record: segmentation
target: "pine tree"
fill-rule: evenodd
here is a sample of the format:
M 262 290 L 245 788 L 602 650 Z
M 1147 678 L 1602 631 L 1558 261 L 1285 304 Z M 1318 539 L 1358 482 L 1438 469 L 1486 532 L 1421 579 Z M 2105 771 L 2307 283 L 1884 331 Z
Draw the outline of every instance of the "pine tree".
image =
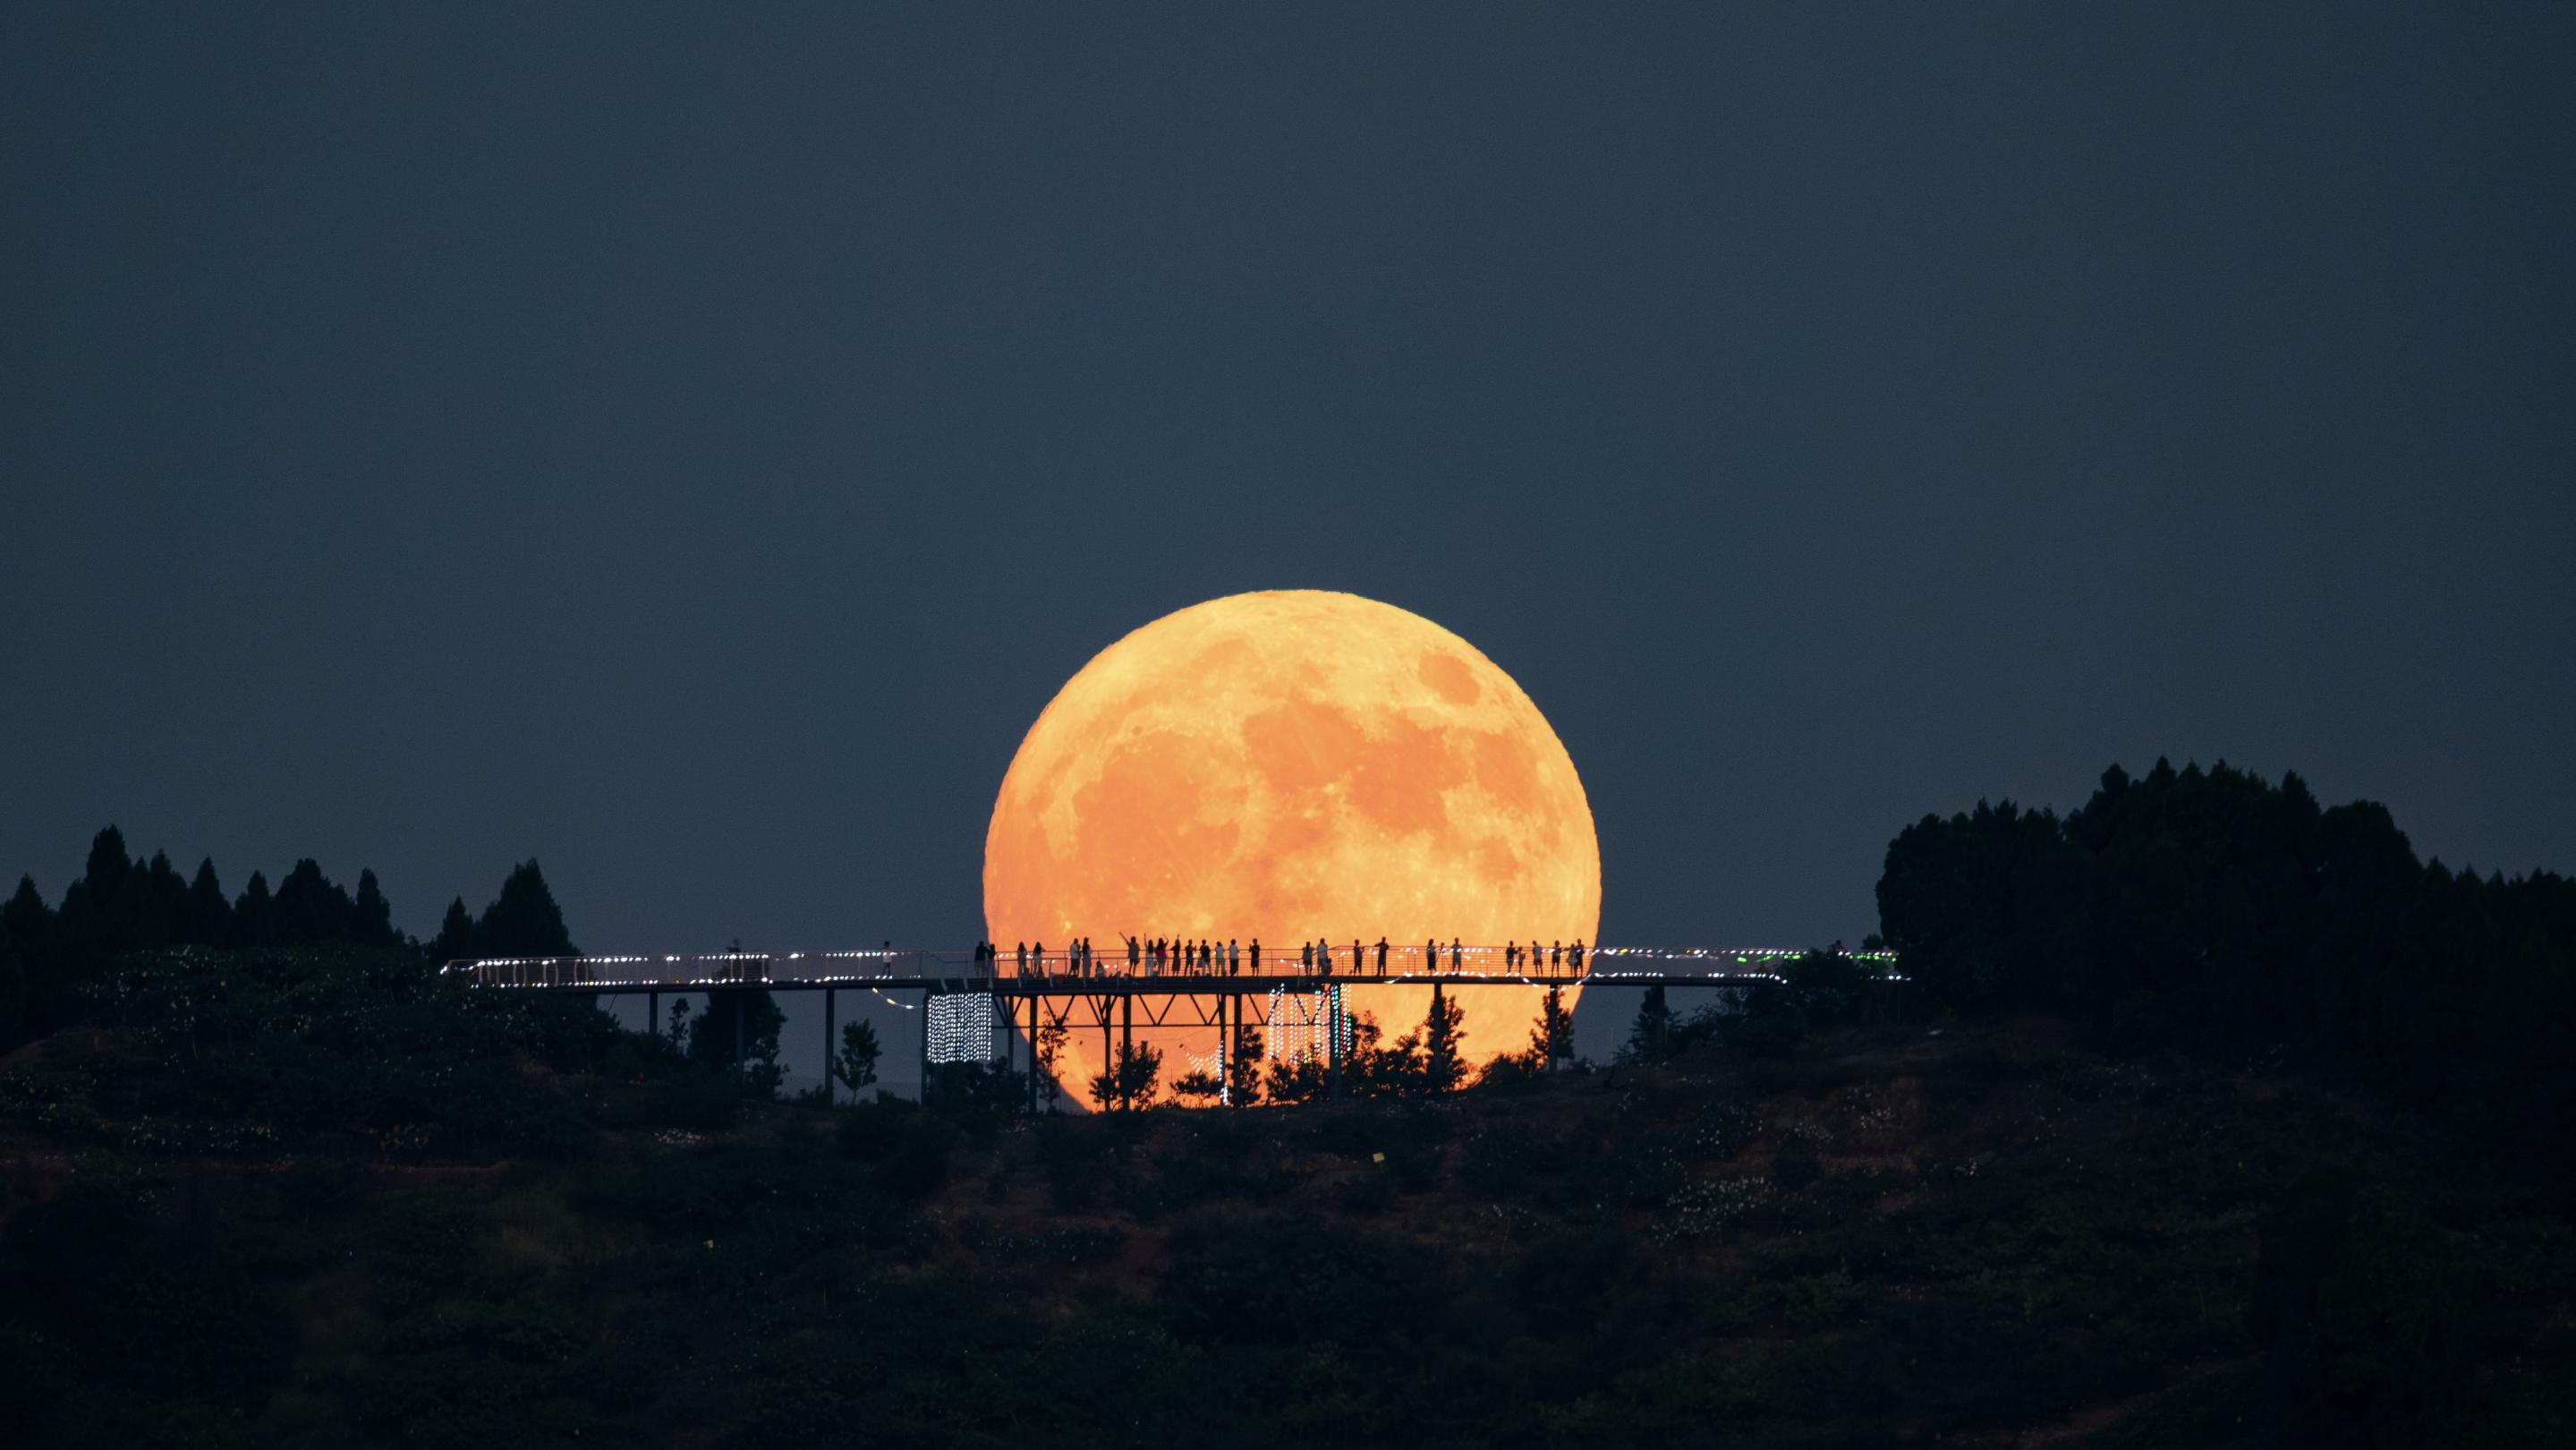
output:
M 9 933 L 0 930 L 0 1043 L 5 1043 L 24 1020 L 27 1001 L 27 986 L 24 972 Z
M 60 1023 L 81 987 L 99 975 L 107 956 L 102 913 L 85 880 L 76 880 L 66 888 L 61 904 L 54 913 L 45 956 L 29 967 L 29 1015 L 40 1027 L 49 1028 Z
M 442 965 L 470 957 L 473 953 L 474 920 L 459 897 L 452 900 L 444 915 L 438 932 L 428 948 L 430 960 Z
M 485 957 L 552 957 L 576 955 L 578 951 L 569 937 L 563 916 L 543 877 L 538 862 L 533 858 L 514 867 L 504 883 L 499 896 L 485 911 L 475 930 L 474 955 Z
M 114 833 L 111 827 L 92 848 L 91 876 L 85 878 L 90 903 L 98 912 L 98 945 L 102 956 L 166 946 L 170 940 L 169 899 L 179 894 L 179 883 L 164 854 L 149 864 L 125 861 L 122 839 L 109 839 Z
M 32 974 L 38 957 L 45 951 L 53 930 L 54 913 L 48 908 L 30 876 L 22 875 L 16 891 L 0 910 L 0 933 L 5 933 L 13 942 L 22 970 Z
M 1464 1078 L 1465 1067 L 1461 1054 L 1463 1007 L 1447 999 L 1440 984 L 1435 981 L 1430 1005 L 1421 1034 L 1421 1082 L 1426 1091 L 1443 1094 L 1457 1087 Z
M 1668 1053 L 1672 1032 L 1672 1013 L 1667 1003 L 1665 989 L 1660 983 L 1646 989 L 1627 1044 L 1620 1055 L 1623 1061 L 1642 1063 L 1661 1060 Z
M 1573 1028 L 1571 1014 L 1564 1007 L 1561 989 L 1552 984 L 1547 990 L 1542 1003 L 1542 1013 L 1530 1036 L 1529 1060 L 1535 1067 L 1552 1070 L 1572 1057 Z
M 184 943 L 222 948 L 235 945 L 236 933 L 232 905 L 223 894 L 211 857 L 203 858 L 189 886 L 179 920 L 178 939 Z
M 255 870 L 249 878 L 242 896 L 236 900 L 234 913 L 237 931 L 245 944 L 256 947 L 270 945 L 272 938 L 273 899 L 264 875 Z
M 1229 1097 L 1232 1106 L 1251 1106 L 1259 1100 L 1262 1083 L 1262 1062 L 1265 1047 L 1264 1038 L 1259 1028 L 1248 1024 L 1237 1025 L 1228 1063 Z
M 93 904 L 102 905 L 113 899 L 114 894 L 132 865 L 121 831 L 112 824 L 97 833 L 91 846 L 82 880 L 88 888 Z
M 357 944 L 374 947 L 392 946 L 397 939 L 391 922 L 390 906 L 372 870 L 362 868 L 353 909 L 352 934 Z
M 185 909 L 187 885 L 173 867 L 166 853 L 156 851 L 149 864 L 130 870 L 118 893 L 116 933 L 128 950 L 167 946 L 177 939 L 178 927 Z
M 1056 1065 L 1069 1036 L 1068 1027 L 1061 1021 L 1044 1021 L 1039 1027 L 1034 1045 L 1038 1078 L 1037 1088 L 1043 1111 L 1052 1113 L 1062 1096 L 1063 1087 L 1056 1074 Z
M 355 908 L 345 889 L 330 881 L 314 859 L 300 859 L 280 883 L 271 907 L 268 936 L 277 944 L 302 944 L 353 941 Z

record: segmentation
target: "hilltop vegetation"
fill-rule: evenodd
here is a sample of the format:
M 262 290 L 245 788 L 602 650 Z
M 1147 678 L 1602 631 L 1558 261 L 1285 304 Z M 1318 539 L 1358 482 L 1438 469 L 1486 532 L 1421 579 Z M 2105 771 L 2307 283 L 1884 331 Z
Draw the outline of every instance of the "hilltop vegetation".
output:
M 2514 990 L 2546 1003 L 2566 962 L 2564 882 L 2498 882 L 2410 864 L 2364 814 L 2314 813 L 2291 782 L 2162 770 L 2065 819 L 2004 808 L 1914 826 L 1892 846 L 1881 901 L 1911 982 L 1820 953 L 1719 1012 L 1678 1018 L 1651 995 L 1617 1067 L 1546 1071 L 1563 1040 L 1462 1044 L 1435 1018 L 1355 1053 L 1338 1103 L 1293 1071 L 1257 1085 L 1286 1107 L 1023 1117 L 1025 1082 L 964 1068 L 936 1074 L 926 1104 L 779 1102 L 757 997 L 654 1034 L 626 1033 L 582 1001 L 472 992 L 399 937 L 83 938 L 70 900 L 40 923 L 50 1005 L 0 1070 L 0 1423 L 13 1443 L 77 1446 L 1032 1444 L 1670 1445 L 2481 1446 L 2565 1443 L 2576 1424 L 2576 1246 L 2564 1149 L 2495 1105 L 2555 1111 L 2545 1045 L 2565 1022 L 2505 1023 Z M 569 941 L 531 863 L 480 921 Z M 2401 984 L 2404 970 L 2432 971 L 2451 997 Z M 873 1044 L 851 1042 L 850 1080 L 865 1083 Z
M 2064 817 L 2002 805 L 1911 825 L 1891 843 L 1878 893 L 1884 935 L 1935 1002 L 1965 1013 L 2014 1009 L 2068 1013 L 2121 1051 L 2181 1044 L 2203 1052 L 2274 1052 L 2361 1079 L 2507 1151 L 2571 1172 L 2565 1145 L 2576 1138 L 2576 882 L 2541 871 L 2512 879 L 2420 861 L 2386 809 L 2368 801 L 2324 809 L 2294 773 L 2275 785 L 2222 764 L 2208 771 L 2160 762 L 2141 779 L 2113 767 L 2086 805 Z
M 221 1003 L 58 1044 L 5 1076 L 9 1134 L 0 1151 L 0 1420 L 57 1445 L 769 1445 L 809 1436 L 891 1445 L 1130 1445 L 1196 1437 L 1246 1444 L 2011 1444 L 2532 1443 L 2564 1431 L 2576 1354 L 2567 1223 L 2531 1186 L 2437 1134 L 2279 1071 L 2174 1055 L 2106 1058 L 2051 1020 L 1835 1026 L 1769 1057 L 1698 1043 L 1663 1065 L 1569 1074 L 1446 1095 L 1271 1109 L 1016 1119 L 961 1098 L 840 1108 L 753 1102 L 703 1064 L 433 986 L 384 998 L 384 958 L 295 956 L 223 981 Z

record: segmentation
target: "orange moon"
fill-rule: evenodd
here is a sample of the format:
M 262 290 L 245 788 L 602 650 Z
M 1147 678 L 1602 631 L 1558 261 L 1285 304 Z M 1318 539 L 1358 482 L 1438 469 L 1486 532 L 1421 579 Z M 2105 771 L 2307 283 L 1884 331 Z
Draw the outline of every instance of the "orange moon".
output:
M 987 932 L 1007 956 L 1017 943 L 1044 943 L 1052 953 L 1087 935 L 1101 961 L 1125 965 L 1125 937 L 1260 942 L 1265 964 L 1296 961 L 1300 943 L 1321 938 L 1335 943 L 1336 976 L 1348 973 L 1351 941 L 1390 942 L 1390 971 L 1417 966 L 1425 939 L 1471 946 L 1597 938 L 1601 891 L 1598 845 L 1590 810 L 1570 757 L 1534 703 L 1500 667 L 1460 637 L 1406 610 L 1340 592 L 1277 590 L 1218 598 L 1160 618 L 1103 649 L 1059 690 L 1024 738 L 1003 780 L 988 829 L 983 878 Z M 1526 1047 L 1539 994 L 1516 985 L 1462 989 L 1466 1056 L 1475 1061 Z M 1349 1008 L 1375 1016 L 1388 1043 L 1420 1021 L 1428 987 L 1356 987 Z M 1101 1065 L 1101 1034 L 1076 1017 L 1056 1074 L 1076 1101 Z M 1158 1030 L 1166 1083 L 1189 1067 L 1184 1051 L 1213 1054 L 1219 1033 L 1213 1028 Z

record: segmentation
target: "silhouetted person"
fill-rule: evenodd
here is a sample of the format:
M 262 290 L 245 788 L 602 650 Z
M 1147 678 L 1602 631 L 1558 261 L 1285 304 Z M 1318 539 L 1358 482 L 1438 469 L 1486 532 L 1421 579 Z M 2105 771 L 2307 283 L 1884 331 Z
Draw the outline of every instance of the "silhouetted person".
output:
M 1301 945 L 1301 971 L 1310 974 L 1315 970 L 1315 954 L 1313 942 L 1307 941 Z
M 1552 944 L 1550 952 L 1549 963 L 1552 971 L 1562 965 L 1562 948 L 1561 943 Z
M 1248 959 L 1252 974 L 1258 976 L 1260 972 L 1260 964 L 1261 950 L 1258 938 L 1253 938 L 1250 943 L 1248 950 Z
M 1451 948 L 1451 966 L 1454 972 L 1462 966 L 1462 950 L 1458 938 L 1454 937 Z
M 1019 975 L 1026 975 L 1028 970 L 1028 952 L 1027 945 L 1024 941 L 1017 946 L 1016 963 L 1016 970 Z
M 1570 952 L 1569 962 L 1575 973 L 1579 975 L 1583 970 L 1585 947 L 1582 939 L 1576 938 L 1573 943 Z
M 1382 935 L 1375 945 L 1376 959 L 1376 974 L 1382 978 L 1386 975 L 1388 948 L 1388 943 Z
M 1426 971 L 1436 971 L 1437 967 L 1438 949 L 1435 940 L 1427 940 L 1424 947 L 1425 955 Z
M 1239 974 L 1242 954 L 1239 942 L 1234 939 L 1229 939 L 1226 949 L 1227 955 L 1227 964 L 1226 975 L 1231 976 Z

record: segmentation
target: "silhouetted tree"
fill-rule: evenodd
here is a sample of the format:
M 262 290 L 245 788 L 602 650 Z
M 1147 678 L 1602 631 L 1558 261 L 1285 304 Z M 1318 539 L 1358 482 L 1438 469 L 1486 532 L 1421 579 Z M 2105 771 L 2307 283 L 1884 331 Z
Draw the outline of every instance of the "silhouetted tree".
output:
M 305 945 L 353 940 L 354 906 L 345 889 L 330 881 L 313 858 L 299 859 L 279 884 L 269 912 L 267 939 L 276 945 Z
M 1283 1105 L 1306 1102 L 1322 1096 L 1327 1086 L 1326 1068 L 1322 1062 L 1309 1058 L 1279 1059 L 1269 1062 L 1265 1080 L 1265 1093 L 1270 1102 Z
M 2384 807 L 2363 801 L 2325 810 L 2295 774 L 2274 785 L 2221 763 L 2207 770 L 2161 760 L 2141 778 L 2112 767 L 2086 805 L 2063 819 L 2004 806 L 1916 822 L 1891 842 L 1878 892 L 1883 938 L 1902 954 L 1904 973 L 1949 1007 L 2047 1007 L 2079 1013 L 2123 1046 L 2175 1041 L 2250 1049 L 2278 1043 L 2372 1067 L 2386 1083 L 2426 1101 L 2455 1105 L 2475 1128 L 2539 1146 L 2576 1128 L 2576 884 L 2544 872 L 2513 880 L 2420 862 Z
M 9 938 L 27 981 L 31 999 L 36 990 L 35 982 L 42 974 L 41 962 L 47 958 L 54 925 L 54 913 L 45 903 L 31 877 L 23 875 L 16 890 L 4 906 L 0 906 L 0 928 Z
M 1665 989 L 1660 983 L 1646 988 L 1628 1040 L 1620 1054 L 1620 1061 L 1638 1063 L 1659 1061 L 1669 1054 L 1673 1032 L 1673 1015 L 1667 1001 Z
M 1121 1043 L 1108 1069 L 1094 1076 L 1089 1085 L 1092 1099 L 1105 1110 L 1112 1107 L 1129 1111 L 1150 1100 L 1158 1081 L 1163 1059 L 1161 1051 L 1149 1044 Z
M 15 1032 L 25 1019 L 27 1000 L 27 986 L 24 972 L 10 935 L 0 931 L 0 1042 L 4 1042 Z
M 132 865 L 121 831 L 112 824 L 96 833 L 89 851 L 82 880 L 93 902 L 103 903 L 111 899 Z
M 476 927 L 473 954 L 485 957 L 538 957 L 577 955 L 559 908 L 542 875 L 538 862 L 533 858 L 515 867 L 505 880 L 498 898 L 485 910 Z
M 1236 1029 L 1227 1067 L 1230 1088 L 1229 1099 L 1234 1106 L 1251 1106 L 1260 1099 L 1265 1045 L 1263 1035 L 1258 1027 L 1241 1023 Z
M 841 1034 L 842 1041 L 831 1070 L 839 1082 L 856 1092 L 876 1082 L 881 1046 L 873 1025 L 862 1020 L 844 1024 Z
M 1546 990 L 1538 1020 L 1530 1035 L 1529 1056 L 1540 1069 L 1554 1069 L 1572 1056 L 1573 1026 L 1571 1014 L 1564 1006 L 1561 989 L 1551 984 Z
M 107 956 L 168 946 L 173 939 L 176 918 L 185 896 L 185 886 L 163 853 L 156 853 L 149 863 L 128 865 L 107 894 L 93 898 L 105 904 L 103 951 Z
M 768 991 L 750 989 L 711 991 L 689 1034 L 688 1056 L 711 1067 L 740 1072 L 754 1097 L 772 1096 L 778 1079 L 777 1057 L 784 1016 Z
M 391 922 L 391 909 L 372 870 L 362 868 L 353 906 L 352 935 L 358 945 L 374 947 L 392 946 L 398 939 Z
M 443 917 L 437 934 L 430 944 L 428 954 L 433 962 L 442 964 L 470 957 L 473 953 L 474 920 L 459 896 L 452 900 Z
M 1212 1069 L 1196 1068 L 1174 1079 L 1170 1086 L 1175 1097 L 1189 1100 L 1194 1104 L 1203 1106 L 1213 1101 L 1224 1091 L 1225 1083 Z
M 1381 1097 L 1407 1094 L 1421 1090 L 1424 1082 L 1423 1030 L 1419 1027 L 1396 1040 L 1391 1046 L 1383 1045 L 1383 1031 L 1371 1012 L 1350 1013 L 1344 1031 L 1346 1041 L 1341 1064 L 1341 1092 L 1354 1097 Z
M 236 900 L 234 913 L 238 931 L 246 945 L 263 946 L 271 943 L 271 920 L 273 913 L 273 899 L 267 882 L 263 874 L 254 869 L 241 896 Z
M 1461 1052 L 1463 1007 L 1446 998 L 1442 986 L 1435 981 L 1430 1005 L 1421 1032 L 1421 1057 L 1420 1082 L 1425 1091 L 1443 1093 L 1454 1090 L 1464 1080 L 1465 1068 Z
M 189 886 L 180 919 L 179 939 L 190 944 L 227 948 L 238 944 L 232 905 L 224 895 L 211 857 L 203 858 Z
M 1068 1028 L 1062 1022 L 1043 1021 L 1038 1030 L 1035 1042 L 1034 1055 L 1037 1067 L 1037 1091 L 1042 1111 L 1053 1112 L 1062 1095 L 1062 1085 L 1056 1076 L 1056 1065 L 1069 1036 Z

